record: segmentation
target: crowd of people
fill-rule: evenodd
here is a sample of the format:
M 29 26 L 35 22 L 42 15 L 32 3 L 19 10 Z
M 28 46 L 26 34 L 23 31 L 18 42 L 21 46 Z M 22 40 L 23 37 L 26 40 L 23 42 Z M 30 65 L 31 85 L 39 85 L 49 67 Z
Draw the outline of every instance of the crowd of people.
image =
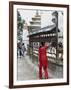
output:
M 23 58 L 26 50 L 24 43 L 18 43 L 17 46 L 17 57 L 20 57 L 20 59 L 23 55 Z

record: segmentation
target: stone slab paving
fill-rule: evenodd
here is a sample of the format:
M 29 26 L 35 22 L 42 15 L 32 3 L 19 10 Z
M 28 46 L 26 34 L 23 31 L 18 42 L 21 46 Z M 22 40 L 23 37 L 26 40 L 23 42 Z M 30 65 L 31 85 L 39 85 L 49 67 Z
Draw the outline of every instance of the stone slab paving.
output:
M 18 78 L 16 79 L 21 80 L 38 80 L 39 79 L 38 74 L 39 68 L 38 70 L 38 65 L 34 65 L 36 64 L 32 63 L 32 60 L 28 57 L 30 56 L 26 55 L 25 56 L 20 58 L 19 56 L 18 59 L 18 63 L 17 76 Z M 53 69 L 53 65 L 49 64 L 50 66 L 51 67 L 47 66 L 49 67 L 48 70 L 48 77 L 49 75 L 48 79 L 57 78 L 59 77 L 55 75 L 57 74 L 54 73 L 56 73 Z M 55 67 L 55 66 L 54 65 L 54 67 Z M 59 74 L 59 76 L 60 76 L 60 75 Z
M 36 72 L 35 68 L 34 70 L 34 65 L 32 68 L 31 64 L 30 64 L 28 59 L 24 57 L 20 58 L 22 59 L 18 58 L 18 73 L 17 71 L 18 80 L 32 80 L 39 79 L 38 76 L 38 72 Z

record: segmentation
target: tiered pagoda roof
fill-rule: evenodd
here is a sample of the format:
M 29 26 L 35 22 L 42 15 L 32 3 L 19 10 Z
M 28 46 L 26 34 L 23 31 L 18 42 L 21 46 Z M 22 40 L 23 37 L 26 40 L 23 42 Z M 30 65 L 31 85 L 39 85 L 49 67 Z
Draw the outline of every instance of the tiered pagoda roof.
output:
M 48 33 L 48 34 L 57 32 L 56 31 L 56 26 L 54 25 L 49 25 L 51 26 L 47 26 L 42 28 L 38 30 L 36 31 L 38 32 L 33 32 L 32 34 L 32 31 L 29 35 L 29 36 L 38 35 L 44 34 Z M 58 31 L 59 32 L 60 32 L 59 28 Z
M 30 22 L 29 31 L 30 32 L 35 32 L 35 31 L 40 29 L 41 27 L 41 16 L 40 16 L 38 11 L 36 11 L 36 13 L 34 17 L 33 16 Z

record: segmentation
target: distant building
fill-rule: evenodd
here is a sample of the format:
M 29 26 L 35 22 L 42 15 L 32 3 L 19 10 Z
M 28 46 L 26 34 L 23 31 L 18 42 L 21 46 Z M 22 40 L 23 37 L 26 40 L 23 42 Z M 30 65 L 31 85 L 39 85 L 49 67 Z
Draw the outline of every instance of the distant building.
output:
M 63 55 L 63 46 L 62 48 L 63 40 L 63 35 L 59 27 L 58 28 L 58 37 L 57 39 L 56 30 L 56 25 L 55 24 L 51 25 L 48 25 L 44 27 L 41 27 L 41 20 L 42 20 L 40 15 L 39 15 L 37 11 L 35 17 L 32 18 L 32 21 L 30 21 L 31 25 L 29 27 L 29 37 L 28 35 L 29 39 L 29 43 L 31 47 L 30 48 L 31 51 L 29 52 L 34 56 L 38 56 L 38 51 L 39 43 L 43 41 L 46 42 L 50 43 L 51 41 L 52 43 L 52 45 L 51 50 L 50 48 L 47 52 L 49 53 L 47 53 L 49 57 L 52 57 L 55 61 L 56 59 L 56 53 L 57 55 L 56 50 L 58 50 L 58 53 L 62 53 L 61 59 Z M 40 21 L 39 25 L 38 22 L 36 25 L 37 17 L 39 17 L 38 20 L 39 23 Z M 59 43 L 59 47 L 60 48 L 56 49 L 56 45 L 57 47 Z M 57 41 L 58 38 L 58 43 Z M 60 54 L 59 55 L 60 57 Z
M 35 16 L 34 14 L 34 18 L 33 16 L 30 22 L 30 26 L 28 26 L 29 30 L 29 35 L 33 33 L 34 33 L 38 32 L 41 28 L 41 15 L 40 15 L 38 10 L 37 9 Z M 33 49 L 38 48 L 39 44 L 39 40 L 38 42 L 33 41 L 35 42 L 32 43 Z
M 23 43 L 25 44 L 26 50 L 27 48 L 28 43 L 29 45 L 29 37 L 26 37 L 29 35 L 28 30 L 28 26 L 26 22 L 25 21 L 23 28 Z
M 40 16 L 38 11 L 36 11 L 36 13 L 34 17 L 33 16 L 31 22 L 30 20 L 29 32 L 29 33 L 33 32 L 37 32 L 37 29 L 38 31 L 41 27 L 41 16 Z

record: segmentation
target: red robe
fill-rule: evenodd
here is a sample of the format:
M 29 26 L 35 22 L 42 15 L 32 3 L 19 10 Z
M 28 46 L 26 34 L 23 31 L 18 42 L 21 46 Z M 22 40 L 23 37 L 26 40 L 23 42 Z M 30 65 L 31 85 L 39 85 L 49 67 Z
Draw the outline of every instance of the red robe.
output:
M 42 46 L 44 47 L 40 47 L 39 50 L 39 65 L 41 66 L 42 64 L 43 68 L 47 68 L 48 63 L 47 60 L 48 62 L 46 52 L 47 46 Z

